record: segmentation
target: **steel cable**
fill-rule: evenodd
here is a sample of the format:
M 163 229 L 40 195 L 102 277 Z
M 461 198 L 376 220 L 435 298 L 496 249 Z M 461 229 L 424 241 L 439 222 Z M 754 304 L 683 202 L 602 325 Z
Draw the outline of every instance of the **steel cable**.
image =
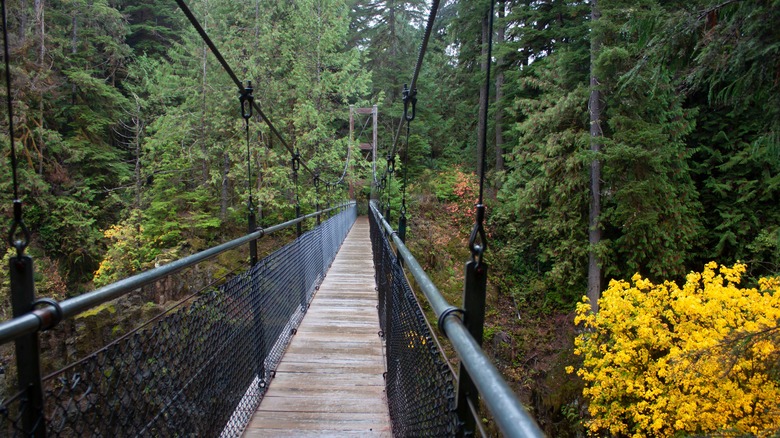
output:
M 433 0 L 426 27 L 413 74 L 412 79 L 409 85 L 409 89 L 414 90 L 417 88 L 417 83 L 425 54 L 438 10 L 440 1 L 438 0 Z M 399 122 L 390 152 L 387 156 L 395 156 L 398 141 L 401 135 L 403 125 L 405 120 L 405 116 L 402 116 Z M 388 173 L 386 169 L 385 174 Z
M 186 4 L 181 0 L 175 0 L 177 4 L 184 13 L 192 25 L 197 31 L 224 69 L 236 85 L 240 92 L 244 90 L 243 85 L 222 55 Z M 291 154 L 295 153 L 293 149 L 286 141 L 257 103 L 253 101 L 252 105 L 262 119 L 268 126 L 271 131 L 280 141 Z M 303 162 L 300 163 L 302 167 L 314 177 L 314 172 Z

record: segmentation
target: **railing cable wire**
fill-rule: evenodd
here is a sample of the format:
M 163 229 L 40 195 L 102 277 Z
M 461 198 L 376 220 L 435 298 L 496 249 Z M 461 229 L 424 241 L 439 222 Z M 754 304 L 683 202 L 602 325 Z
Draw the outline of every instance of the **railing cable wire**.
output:
M 469 240 L 469 247 L 472 256 L 472 260 L 476 260 L 478 264 L 481 263 L 483 254 L 487 248 L 487 240 L 484 228 L 485 206 L 483 201 L 486 167 L 486 150 L 488 122 L 488 105 L 486 104 L 482 109 L 480 116 L 483 122 L 479 133 L 481 146 L 480 157 L 482 158 L 478 164 L 479 180 L 479 191 L 478 200 L 475 213 L 475 223 L 471 232 Z M 495 1 L 491 0 L 490 4 L 489 23 L 486 60 L 486 68 L 484 88 L 487 97 L 490 84 L 493 35 L 494 13 Z
M 404 110 L 404 119 L 406 122 L 406 141 L 403 153 L 403 166 L 402 189 L 402 204 L 399 216 L 399 236 L 405 243 L 406 239 L 407 218 L 406 215 L 407 210 L 406 199 L 407 180 L 408 174 L 410 126 L 416 115 L 417 89 L 409 89 L 405 83 L 403 92 Z
M 244 90 L 244 86 L 222 55 L 186 4 L 181 0 L 175 0 L 177 4 L 186 16 L 192 25 L 197 31 L 224 69 L 236 85 L 240 91 Z M 293 155 L 294 149 L 290 146 L 268 117 L 259 106 L 256 101 L 252 101 L 252 105 L 262 119 L 268 126 L 271 131 L 280 141 L 285 148 Z M 314 172 L 307 167 L 305 163 L 301 162 L 302 167 L 313 176 Z
M 19 198 L 18 179 L 18 168 L 15 144 L 15 139 L 11 81 L 10 60 L 10 54 L 8 40 L 8 26 L 5 0 L 2 0 L 2 10 L 5 72 L 5 82 L 7 94 L 7 106 L 9 126 L 9 137 L 11 152 L 12 183 L 13 197 L 13 223 L 8 236 L 9 244 L 17 250 L 17 256 L 21 257 L 24 253 L 25 248 L 29 245 L 30 239 L 30 232 L 24 223 L 22 217 L 22 202 Z M 22 232 L 22 239 L 16 240 L 15 236 L 18 230 Z
M 422 66 L 423 61 L 427 48 L 430 37 L 439 7 L 440 0 L 433 0 L 426 27 L 413 74 L 409 87 L 412 91 L 417 88 L 417 82 Z M 390 152 L 390 155 L 395 155 L 397 145 L 405 119 L 403 116 L 399 122 Z

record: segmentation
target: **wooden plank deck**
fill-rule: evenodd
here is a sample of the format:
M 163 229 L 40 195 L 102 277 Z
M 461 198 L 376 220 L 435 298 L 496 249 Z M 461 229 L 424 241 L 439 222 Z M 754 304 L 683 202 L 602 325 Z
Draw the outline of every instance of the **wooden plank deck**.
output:
M 382 341 L 378 335 L 379 329 L 373 265 L 367 217 L 360 217 L 350 231 L 285 354 L 261 404 L 244 432 L 244 437 L 324 437 L 331 436 L 392 437 L 383 376 L 385 370 Z

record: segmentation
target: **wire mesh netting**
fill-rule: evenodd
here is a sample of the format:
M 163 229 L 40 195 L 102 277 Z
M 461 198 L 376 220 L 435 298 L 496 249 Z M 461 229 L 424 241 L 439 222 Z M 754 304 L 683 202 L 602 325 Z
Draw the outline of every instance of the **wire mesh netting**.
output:
M 247 271 L 234 277 L 219 287 L 204 291 L 188 305 L 179 307 L 143 329 L 132 332 L 89 356 L 43 379 L 45 420 L 25 425 L 22 413 L 29 408 L 24 392 L 8 398 L 0 404 L 0 436 L 30 436 L 36 428 L 45 427 L 47 436 L 70 437 L 93 436 L 103 437 L 144 436 L 238 436 L 250 419 L 265 393 L 265 389 L 312 297 L 356 217 L 354 204 L 265 258 Z
M 454 436 L 458 429 L 458 419 L 455 411 L 456 395 L 452 373 L 431 334 L 423 313 L 411 289 L 401 266 L 392 250 L 375 213 L 369 213 L 371 238 L 378 290 L 380 325 L 384 333 L 387 349 L 387 374 L 386 383 L 388 404 L 394 436 L 409 437 L 431 437 Z

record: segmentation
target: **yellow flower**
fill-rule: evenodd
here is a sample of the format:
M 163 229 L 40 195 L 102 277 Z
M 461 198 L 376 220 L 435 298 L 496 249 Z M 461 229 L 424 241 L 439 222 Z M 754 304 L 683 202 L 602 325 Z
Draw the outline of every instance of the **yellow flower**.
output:
M 657 285 L 635 273 L 631 283 L 613 279 L 599 302 L 600 312 L 594 315 L 584 300 L 577 307 L 576 321 L 584 321 L 592 330 L 580 334 L 575 341 L 576 354 L 583 357 L 583 366 L 576 371 L 586 384 L 582 394 L 588 398 L 591 417 L 587 422 L 588 429 L 595 434 L 668 437 L 683 434 L 709 434 L 728 429 L 737 434 L 767 435 L 763 432 L 780 423 L 780 411 L 776 407 L 780 394 L 780 387 L 772 377 L 780 356 L 780 336 L 775 329 L 780 319 L 780 293 L 768 292 L 780 289 L 780 278 L 759 279 L 760 290 L 737 287 L 747 267 L 739 263 L 729 268 L 710 261 L 701 273 L 690 272 L 683 287 L 668 281 Z M 567 367 L 567 373 L 575 372 L 573 367 Z

